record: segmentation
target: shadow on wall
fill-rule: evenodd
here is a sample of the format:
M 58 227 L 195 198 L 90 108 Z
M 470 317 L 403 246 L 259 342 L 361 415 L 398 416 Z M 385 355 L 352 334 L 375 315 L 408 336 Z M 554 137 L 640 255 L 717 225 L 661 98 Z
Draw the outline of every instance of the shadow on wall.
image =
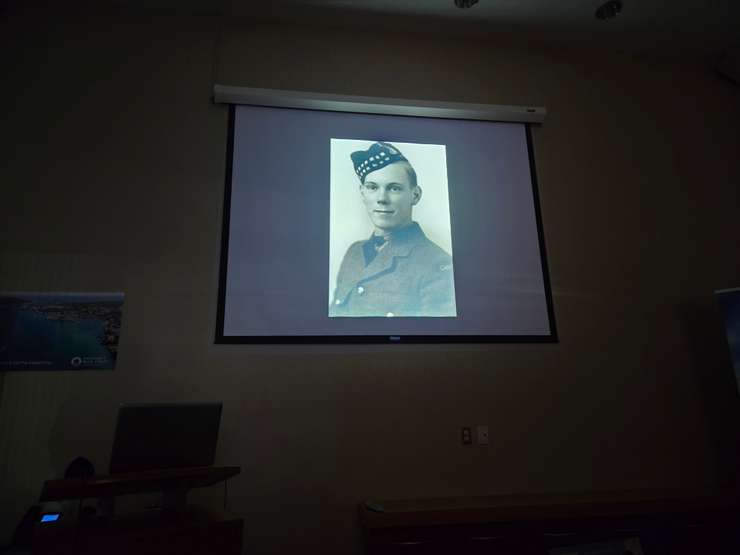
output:
M 73 397 L 61 405 L 49 436 L 49 450 L 50 464 L 54 471 L 54 478 L 62 478 L 69 462 L 79 456 L 89 459 L 93 464 L 98 474 L 107 474 L 110 460 L 117 408 L 117 404 L 100 399 L 82 399 Z

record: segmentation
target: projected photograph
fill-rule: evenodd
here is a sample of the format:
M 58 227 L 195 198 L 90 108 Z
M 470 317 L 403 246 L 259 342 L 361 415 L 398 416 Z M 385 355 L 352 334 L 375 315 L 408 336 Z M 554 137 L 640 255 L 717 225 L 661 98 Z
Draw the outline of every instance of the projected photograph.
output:
M 445 145 L 345 139 L 330 139 L 330 196 L 329 317 L 456 317 L 456 308 Z

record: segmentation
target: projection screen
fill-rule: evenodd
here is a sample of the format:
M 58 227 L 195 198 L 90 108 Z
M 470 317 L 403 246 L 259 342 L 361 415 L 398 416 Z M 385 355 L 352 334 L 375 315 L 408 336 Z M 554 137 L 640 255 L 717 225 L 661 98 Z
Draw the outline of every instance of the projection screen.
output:
M 541 223 L 530 124 L 472 119 L 306 109 L 279 106 L 231 105 L 230 113 L 216 343 L 286 342 L 488 342 L 557 341 Z

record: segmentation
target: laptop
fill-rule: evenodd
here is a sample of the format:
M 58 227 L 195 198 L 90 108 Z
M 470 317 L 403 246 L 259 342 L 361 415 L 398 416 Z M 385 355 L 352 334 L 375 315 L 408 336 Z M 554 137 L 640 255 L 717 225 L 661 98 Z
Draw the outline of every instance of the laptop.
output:
M 110 464 L 110 474 L 115 474 L 162 469 L 213 466 L 223 403 L 158 403 L 156 404 L 124 404 L 119 407 Z

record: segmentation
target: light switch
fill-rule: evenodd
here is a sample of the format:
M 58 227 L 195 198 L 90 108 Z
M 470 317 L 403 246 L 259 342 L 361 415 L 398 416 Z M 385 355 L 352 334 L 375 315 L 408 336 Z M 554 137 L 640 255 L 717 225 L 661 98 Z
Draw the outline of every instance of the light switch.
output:
M 471 445 L 472 443 L 472 432 L 471 427 L 462 427 L 461 432 L 461 443 L 464 445 Z

